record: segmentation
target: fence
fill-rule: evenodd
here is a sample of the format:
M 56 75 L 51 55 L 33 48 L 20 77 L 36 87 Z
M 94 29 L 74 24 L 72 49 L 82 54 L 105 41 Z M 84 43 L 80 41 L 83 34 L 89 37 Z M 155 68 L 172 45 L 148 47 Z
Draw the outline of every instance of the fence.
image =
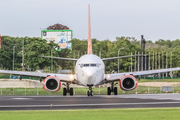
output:
M 61 87 L 61 90 L 57 92 L 52 92 L 46 91 L 42 88 L 38 88 L 38 87 L 36 88 L 0 88 L 0 95 L 61 95 L 63 94 L 63 90 Z M 124 91 L 119 88 L 118 89 L 118 94 L 162 94 L 175 93 L 179 93 L 180 91 L 180 87 L 174 87 L 172 88 L 172 92 L 166 92 L 168 91 L 164 92 L 162 91 L 162 87 L 150 87 L 142 86 L 138 86 L 135 90 L 129 91 Z M 93 88 L 94 94 L 97 95 L 106 95 L 107 93 L 107 88 L 105 87 L 101 87 L 97 88 Z M 86 94 L 89 89 L 87 88 L 78 88 L 76 87 L 72 90 L 74 90 L 74 94 L 77 95 L 86 95 Z
M 152 80 L 163 79 L 180 79 L 180 77 L 141 77 L 144 79 Z

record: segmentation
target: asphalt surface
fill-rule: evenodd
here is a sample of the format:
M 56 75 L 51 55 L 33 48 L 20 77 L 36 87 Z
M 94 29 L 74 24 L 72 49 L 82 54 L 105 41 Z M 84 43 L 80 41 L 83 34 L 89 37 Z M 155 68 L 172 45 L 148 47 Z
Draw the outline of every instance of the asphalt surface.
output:
M 180 94 L 131 94 L 125 95 L 116 95 L 118 96 L 110 95 L 112 96 L 104 95 L 95 95 L 92 97 L 88 97 L 85 95 L 65 96 L 0 96 L 0 110 L 47 110 L 68 109 L 91 109 L 112 108 L 142 108 L 163 107 L 180 107 Z

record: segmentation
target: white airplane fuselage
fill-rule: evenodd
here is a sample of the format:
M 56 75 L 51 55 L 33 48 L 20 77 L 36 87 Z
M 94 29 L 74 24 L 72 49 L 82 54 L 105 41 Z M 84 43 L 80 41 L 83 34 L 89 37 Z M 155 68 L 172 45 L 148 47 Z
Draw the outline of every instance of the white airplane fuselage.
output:
M 87 86 L 90 85 L 96 85 L 104 79 L 105 75 L 105 69 L 104 62 L 97 56 L 92 54 L 89 54 L 85 55 L 78 59 L 76 63 L 75 70 L 76 79 L 83 85 Z

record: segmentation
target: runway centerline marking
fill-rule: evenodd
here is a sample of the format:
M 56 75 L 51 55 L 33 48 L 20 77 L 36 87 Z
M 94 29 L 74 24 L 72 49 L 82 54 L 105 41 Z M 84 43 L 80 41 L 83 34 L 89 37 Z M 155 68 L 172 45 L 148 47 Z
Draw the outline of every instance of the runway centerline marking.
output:
M 142 103 L 107 103 L 93 104 L 71 104 L 57 105 L 52 105 L 54 107 L 73 107 L 73 106 L 75 107 L 78 106 L 76 107 L 81 106 L 102 106 L 117 105 L 145 105 L 150 104 L 148 105 L 152 104 L 150 105 L 157 104 L 175 104 L 180 103 L 180 102 L 146 102 Z M 14 105 L 10 106 L 11 105 L 6 105 L 4 106 L 0 106 L 1 107 L 5 108 L 12 107 L 20 107 L 18 108 L 27 107 L 51 107 L 51 105 Z
M 10 99 L 21 100 L 28 100 L 33 98 L 12 98 Z

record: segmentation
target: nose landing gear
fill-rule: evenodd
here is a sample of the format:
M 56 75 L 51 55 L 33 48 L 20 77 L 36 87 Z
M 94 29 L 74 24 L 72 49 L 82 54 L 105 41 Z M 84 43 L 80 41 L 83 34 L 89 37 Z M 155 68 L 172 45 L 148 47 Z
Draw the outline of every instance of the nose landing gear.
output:
M 93 94 L 94 94 L 92 90 L 92 86 L 89 86 L 89 91 L 87 91 L 87 96 L 93 96 Z

